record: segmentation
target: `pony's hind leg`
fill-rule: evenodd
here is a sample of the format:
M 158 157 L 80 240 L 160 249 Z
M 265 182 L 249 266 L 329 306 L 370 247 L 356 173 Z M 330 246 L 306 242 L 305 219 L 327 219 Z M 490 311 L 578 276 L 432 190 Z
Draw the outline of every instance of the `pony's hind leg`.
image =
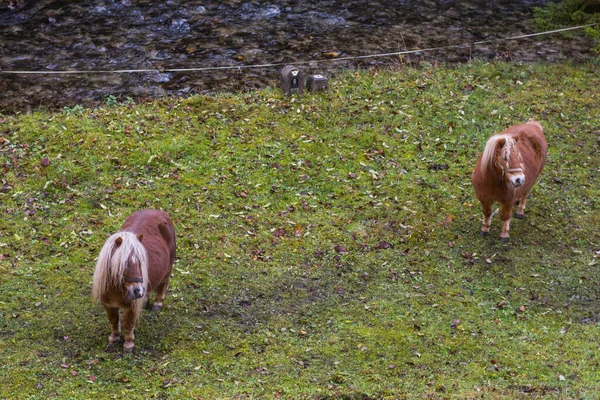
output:
M 524 193 L 520 196 L 519 203 L 515 217 L 521 220 L 524 216 L 524 212 L 526 205 L 527 197 L 527 193 Z
M 146 293 L 143 300 L 143 309 L 148 310 L 152 309 L 151 308 L 149 296 L 147 292 Z
M 492 220 L 492 203 L 483 203 L 482 201 L 483 221 L 481 229 L 481 236 L 485 236 L 489 235 L 489 232 Z
M 169 281 L 169 277 L 167 276 L 159 285 L 157 288 L 156 292 L 157 292 L 155 300 L 152 307 L 152 311 L 155 311 L 153 312 L 159 311 L 162 307 L 164 299 L 166 295 L 166 291 Z
M 106 313 L 111 326 L 111 334 L 109 337 L 109 341 L 108 346 L 109 350 L 114 349 L 114 344 L 119 342 L 121 339 L 121 332 L 119 324 L 119 307 L 111 307 L 105 306 Z

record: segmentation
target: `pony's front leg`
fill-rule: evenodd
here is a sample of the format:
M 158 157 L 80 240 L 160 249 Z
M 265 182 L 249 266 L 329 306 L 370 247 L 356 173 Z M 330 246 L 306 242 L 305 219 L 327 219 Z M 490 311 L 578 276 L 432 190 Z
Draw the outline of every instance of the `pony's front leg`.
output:
M 501 241 L 505 242 L 508 241 L 509 235 L 510 223 L 512 208 L 512 203 L 503 203 L 501 206 L 500 216 L 503 224 L 501 233 L 500 237 Z
M 119 323 L 119 307 L 111 307 L 104 305 L 106 313 L 111 326 L 111 335 L 109 336 L 109 340 L 108 347 L 110 351 L 114 348 L 114 344 L 121 340 L 120 336 L 121 334 Z
M 526 206 L 527 197 L 527 193 L 523 193 L 520 197 L 519 204 L 515 217 L 519 219 L 522 219 L 524 216 L 524 210 Z
M 134 332 L 135 324 L 137 317 L 133 308 L 125 308 L 123 314 L 123 325 L 125 340 L 123 351 L 126 353 L 131 353 L 134 348 Z
M 483 223 L 481 229 L 481 236 L 485 236 L 489 235 L 489 232 L 492 220 L 492 203 L 486 203 L 482 202 L 483 219 Z

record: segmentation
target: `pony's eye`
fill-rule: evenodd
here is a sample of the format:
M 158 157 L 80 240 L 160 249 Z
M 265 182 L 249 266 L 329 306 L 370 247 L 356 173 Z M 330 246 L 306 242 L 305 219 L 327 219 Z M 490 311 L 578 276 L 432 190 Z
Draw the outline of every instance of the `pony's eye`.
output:
M 505 156 L 502 157 L 503 161 L 507 161 L 507 157 Z

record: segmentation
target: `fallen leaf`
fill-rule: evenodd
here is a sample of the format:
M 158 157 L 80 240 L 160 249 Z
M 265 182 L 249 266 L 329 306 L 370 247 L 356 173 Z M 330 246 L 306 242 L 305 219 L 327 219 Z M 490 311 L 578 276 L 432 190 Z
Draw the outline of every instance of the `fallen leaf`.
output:
M 293 232 L 294 236 L 299 237 L 303 236 L 304 235 L 304 231 L 301 225 L 296 225 L 293 230 Z
M 563 335 L 567 333 L 568 329 L 567 327 L 563 327 L 560 331 L 560 335 L 561 334 Z
M 341 245 L 336 245 L 335 247 L 335 251 L 340 254 L 347 254 L 348 251 L 347 250 L 345 246 Z

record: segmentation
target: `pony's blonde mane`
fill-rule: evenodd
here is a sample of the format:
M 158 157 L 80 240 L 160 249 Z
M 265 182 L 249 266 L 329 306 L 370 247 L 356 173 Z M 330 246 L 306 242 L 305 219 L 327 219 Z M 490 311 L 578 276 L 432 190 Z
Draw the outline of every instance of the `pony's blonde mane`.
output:
M 511 151 L 514 148 L 516 143 L 514 139 L 511 135 L 507 134 L 497 134 L 490 137 L 487 142 L 481 159 L 481 172 L 484 177 L 490 166 L 494 164 L 495 158 L 495 151 L 499 140 L 505 139 L 505 144 L 503 148 L 503 156 L 510 160 Z
M 136 257 L 139 261 L 140 267 L 144 284 L 147 292 L 148 288 L 148 263 L 147 254 L 145 249 L 140 241 L 134 233 L 125 231 L 120 231 L 110 236 L 105 243 L 100 252 L 93 276 L 92 291 L 93 297 L 99 301 L 112 288 L 120 288 L 123 283 L 123 277 L 127 267 L 127 262 L 130 257 Z M 136 318 L 141 314 L 141 310 L 143 306 L 143 298 L 134 300 L 133 308 Z M 115 242 L 119 236 L 122 240 L 121 245 L 117 247 Z

